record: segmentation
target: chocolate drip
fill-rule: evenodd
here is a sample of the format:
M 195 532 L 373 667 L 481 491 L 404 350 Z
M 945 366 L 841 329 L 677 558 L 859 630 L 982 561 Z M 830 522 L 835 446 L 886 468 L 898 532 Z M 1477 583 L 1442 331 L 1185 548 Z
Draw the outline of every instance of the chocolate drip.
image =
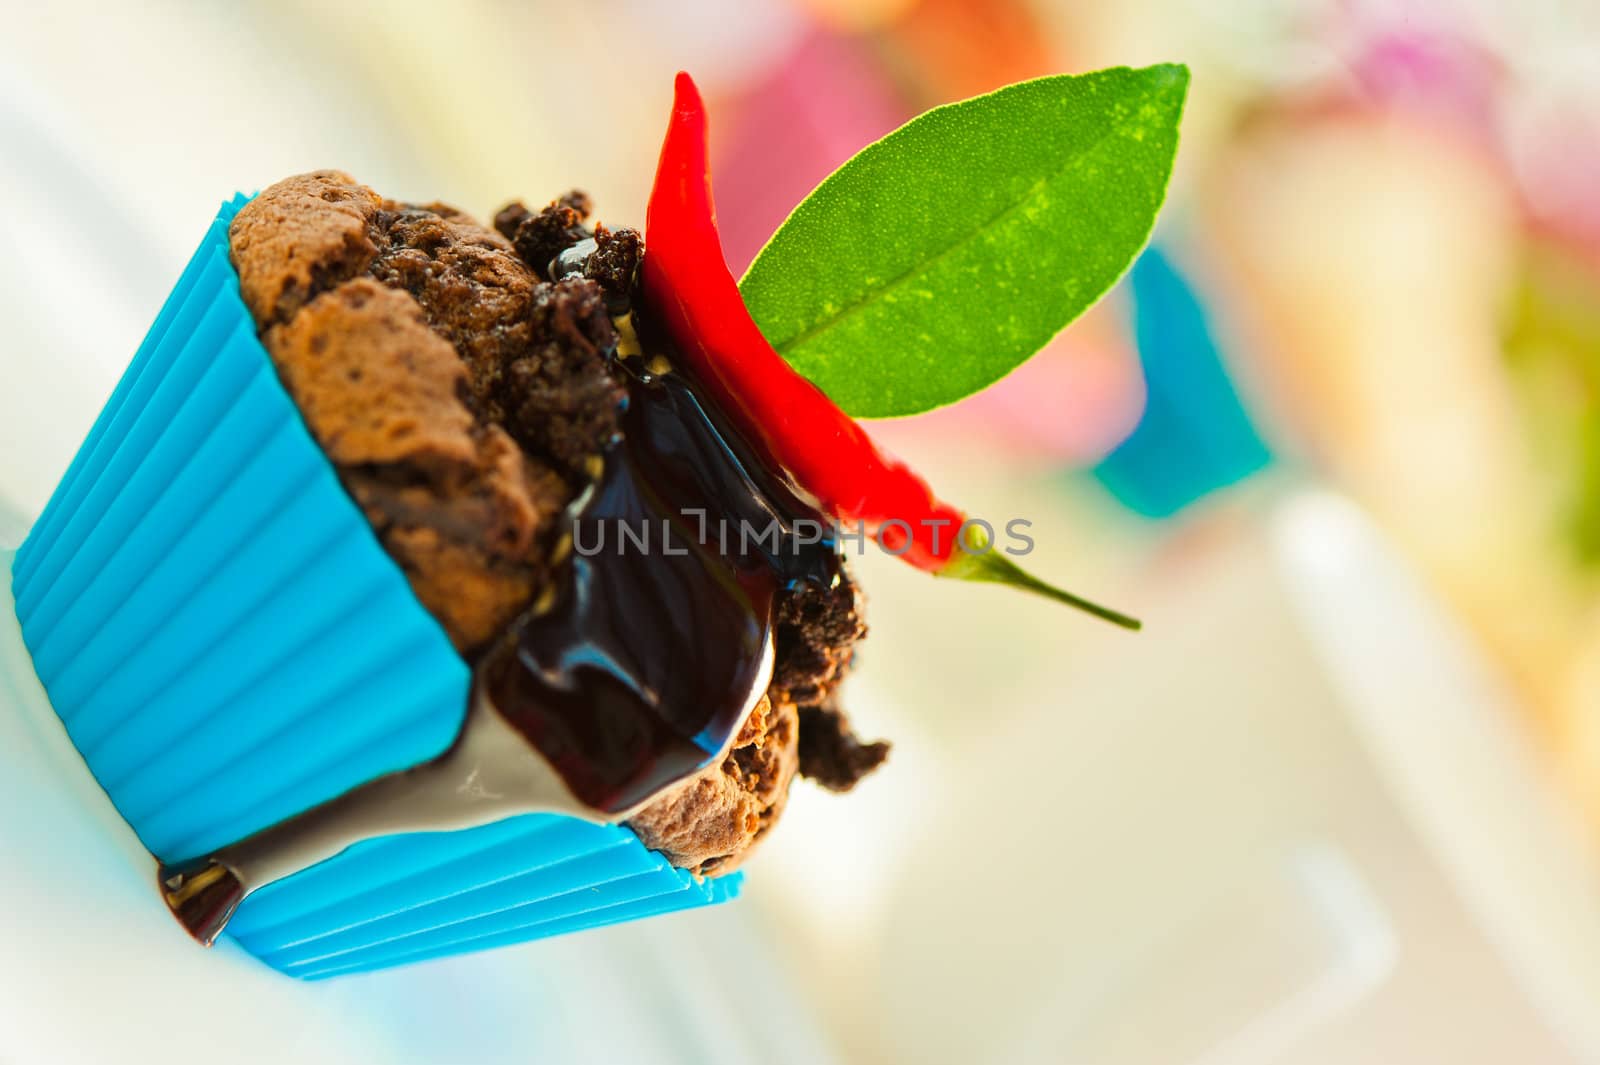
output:
M 838 578 L 838 557 L 821 519 L 780 479 L 752 460 L 747 444 L 725 429 L 678 372 L 649 372 L 645 365 L 664 369 L 661 338 L 646 336 L 648 356 L 627 360 L 629 402 L 622 441 L 606 456 L 604 475 L 570 525 L 574 556 L 570 578 L 556 603 L 519 621 L 479 667 L 490 697 L 518 730 L 553 763 L 576 797 L 596 809 L 613 815 L 638 805 L 718 758 L 748 713 L 728 693 L 748 690 L 771 638 L 773 600 L 783 586 L 802 579 L 828 586 Z
M 205 946 L 212 945 L 225 928 L 247 891 L 245 885 L 231 869 L 214 859 L 205 859 L 181 869 L 161 866 L 158 873 L 163 898 L 174 915 L 192 937 Z

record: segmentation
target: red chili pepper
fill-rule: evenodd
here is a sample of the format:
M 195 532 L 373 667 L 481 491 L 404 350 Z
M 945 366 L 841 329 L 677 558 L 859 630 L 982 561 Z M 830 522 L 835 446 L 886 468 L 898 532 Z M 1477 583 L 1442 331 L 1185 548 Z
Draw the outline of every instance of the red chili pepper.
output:
M 645 294 L 702 383 L 746 435 L 766 451 L 765 458 L 784 469 L 836 520 L 861 526 L 891 552 L 918 567 L 941 576 L 1013 584 L 1068 603 L 1126 627 L 1137 628 L 1139 622 L 1033 579 L 987 544 L 956 544 L 966 516 L 960 509 L 938 500 L 927 484 L 904 464 L 881 454 L 863 428 L 792 367 L 769 344 L 749 314 L 721 250 L 710 183 L 705 109 L 697 88 L 686 73 L 677 74 L 674 105 L 646 215 L 646 247 L 640 271 Z

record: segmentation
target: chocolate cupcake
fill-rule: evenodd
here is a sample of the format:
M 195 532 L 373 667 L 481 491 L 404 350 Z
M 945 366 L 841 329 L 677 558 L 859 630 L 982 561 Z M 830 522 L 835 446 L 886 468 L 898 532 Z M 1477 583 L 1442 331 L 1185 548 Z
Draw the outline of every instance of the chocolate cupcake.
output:
M 858 593 L 834 544 L 795 530 L 817 516 L 700 392 L 635 296 L 639 234 L 587 224 L 589 201 L 573 192 L 537 212 L 512 204 L 486 229 L 452 207 L 389 202 L 340 172 L 295 176 L 223 211 L 15 562 L 17 610 L 42 683 L 88 766 L 161 865 L 161 891 L 185 925 L 206 942 L 224 932 L 276 969 L 315 979 L 721 901 L 737 891 L 736 868 L 777 820 L 796 773 L 843 791 L 884 758 L 885 745 L 858 743 L 837 705 L 837 689 L 864 630 Z
M 626 427 L 631 387 L 640 406 L 653 402 L 640 377 L 672 359 L 649 324 L 634 322 L 633 288 L 643 243 L 633 229 L 588 228 L 589 200 L 574 191 L 535 213 L 516 203 L 499 212 L 494 232 L 444 204 L 417 206 L 387 202 L 343 173 L 324 171 L 288 179 L 268 189 L 242 210 L 229 231 L 243 296 L 281 379 L 348 490 L 421 601 L 469 662 L 496 661 L 492 645 L 542 598 L 561 592 L 575 504 L 610 459 L 630 449 Z M 827 582 L 795 580 L 776 589 L 771 609 L 776 637 L 772 680 L 722 760 L 652 798 L 627 821 L 644 842 L 682 868 L 709 875 L 732 870 L 779 815 L 796 769 L 845 789 L 885 748 L 858 746 L 830 702 L 864 628 L 854 587 L 839 560 Z M 646 639 L 672 658 L 672 670 L 691 679 L 684 693 L 710 702 L 726 697 L 714 685 L 701 688 L 697 660 L 721 656 L 695 633 L 668 629 Z M 605 544 L 605 527 L 594 529 L 596 552 L 647 551 L 641 540 Z M 799 723 L 802 713 L 819 733 L 802 765 Z M 685 603 L 627 603 L 682 618 Z M 641 578 L 621 594 L 643 600 L 653 595 Z M 704 496 L 685 500 L 685 510 L 719 502 Z M 712 461 L 702 477 L 731 476 Z M 621 359 L 619 327 L 633 336 Z M 641 423 L 641 435 L 663 431 Z

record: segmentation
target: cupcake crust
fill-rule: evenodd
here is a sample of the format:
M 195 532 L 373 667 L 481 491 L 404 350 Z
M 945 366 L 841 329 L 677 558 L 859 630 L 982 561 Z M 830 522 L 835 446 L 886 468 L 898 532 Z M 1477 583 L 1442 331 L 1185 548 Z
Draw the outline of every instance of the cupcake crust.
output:
M 793 704 L 773 701 L 769 695 L 763 698 L 745 723 L 724 763 L 687 781 L 661 797 L 631 818 L 628 824 L 647 846 L 662 853 L 676 866 L 703 875 L 717 875 L 734 869 L 781 815 L 793 777 L 798 769 L 798 714 Z
M 245 302 L 259 326 L 288 321 L 304 304 L 335 283 L 360 275 L 375 258 L 378 250 L 369 235 L 370 222 L 382 203 L 377 195 L 342 172 L 327 170 L 296 176 L 278 183 L 251 201 L 230 224 L 230 248 Z
M 286 389 L 387 551 L 403 569 L 420 601 L 438 619 L 458 649 L 468 653 L 488 642 L 512 620 L 548 575 L 542 543 L 569 497 L 568 487 L 553 469 L 529 458 L 504 431 L 473 410 L 468 370 L 449 341 L 433 328 L 419 300 L 368 275 L 379 264 L 401 253 L 382 239 L 383 200 L 342 173 L 323 171 L 290 179 L 268 189 L 239 212 L 229 234 L 243 294 Z M 520 265 L 507 248 L 502 254 L 509 271 Z

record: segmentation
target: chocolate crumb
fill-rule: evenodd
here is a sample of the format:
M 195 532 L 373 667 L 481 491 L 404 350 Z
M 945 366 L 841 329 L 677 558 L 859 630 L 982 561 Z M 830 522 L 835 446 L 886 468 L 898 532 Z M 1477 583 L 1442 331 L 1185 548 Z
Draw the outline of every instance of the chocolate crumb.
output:
M 504 206 L 493 218 L 493 228 L 508 240 L 512 240 L 522 223 L 532 217 L 533 213 L 520 201 L 514 201 Z
M 854 645 L 865 637 L 867 631 L 862 612 L 862 598 L 848 571 L 842 571 L 838 584 L 830 589 L 804 583 L 786 592 L 776 604 L 774 620 L 776 660 L 772 685 L 798 706 L 820 706 L 834 691 L 852 664 Z
M 888 757 L 890 745 L 883 741 L 864 743 L 856 736 L 842 713 L 831 700 L 828 704 L 801 708 L 798 713 L 799 725 L 799 770 L 802 775 L 835 792 L 848 792 L 864 777 L 880 766 Z
M 589 258 L 585 267 L 585 276 L 599 284 L 613 303 L 625 304 L 630 296 L 637 270 L 643 254 L 643 241 L 637 230 L 625 227 L 613 231 L 602 225 L 597 225 L 595 230 L 596 250 Z
M 595 235 L 582 224 L 591 211 L 588 195 L 573 189 L 537 212 L 530 212 L 518 201 L 502 209 L 495 217 L 496 229 L 513 244 L 519 257 L 542 279 L 549 280 L 549 263 L 566 248 Z

